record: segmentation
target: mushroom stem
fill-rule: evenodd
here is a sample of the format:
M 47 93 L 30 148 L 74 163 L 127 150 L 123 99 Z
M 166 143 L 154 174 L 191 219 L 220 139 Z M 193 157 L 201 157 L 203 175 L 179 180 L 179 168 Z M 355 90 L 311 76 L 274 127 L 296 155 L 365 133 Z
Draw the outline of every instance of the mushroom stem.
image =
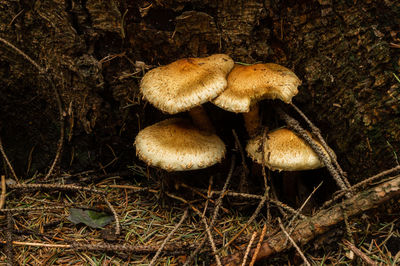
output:
M 259 106 L 260 105 L 256 104 L 251 107 L 249 112 L 245 113 L 243 113 L 244 120 L 246 129 L 250 138 L 251 138 L 257 135 L 259 132 L 261 128 L 261 120 L 259 114 Z
M 215 133 L 215 129 L 210 120 L 207 114 L 202 106 L 197 106 L 189 110 L 189 114 L 191 117 L 193 124 L 200 129 L 211 133 Z

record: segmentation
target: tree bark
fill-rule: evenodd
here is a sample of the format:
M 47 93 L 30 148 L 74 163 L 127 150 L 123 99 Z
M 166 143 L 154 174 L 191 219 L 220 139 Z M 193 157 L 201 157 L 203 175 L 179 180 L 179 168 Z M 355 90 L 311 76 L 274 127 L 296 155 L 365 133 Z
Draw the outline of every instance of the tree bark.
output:
M 125 152 L 127 162 L 134 157 L 133 147 L 127 150 L 140 127 L 159 121 L 162 114 L 150 106 L 144 106 L 138 93 L 139 79 L 147 65 L 166 64 L 180 58 L 226 52 L 236 61 L 248 63 L 263 62 L 275 62 L 291 68 L 304 82 L 294 100 L 321 130 L 337 153 L 339 161 L 355 183 L 357 176 L 367 176 L 396 164 L 396 152 L 400 147 L 400 84 L 394 76 L 399 70 L 400 18 L 400 2 L 391 0 L 339 1 L 321 0 L 317 1 L 241 0 L 194 1 L 184 0 L 149 1 L 42 0 L 30 1 L 5 0 L 0 2 L 0 36 L 20 48 L 52 75 L 60 91 L 68 120 L 64 166 L 87 167 L 96 165 L 99 160 L 107 161 L 106 144 L 111 146 L 117 153 Z M 23 58 L 4 45 L 0 45 L 0 134 L 11 159 L 20 173 L 45 168 L 51 160 L 55 151 L 58 136 L 57 119 L 57 108 L 51 88 Z M 261 109 L 266 110 L 269 102 L 263 102 Z

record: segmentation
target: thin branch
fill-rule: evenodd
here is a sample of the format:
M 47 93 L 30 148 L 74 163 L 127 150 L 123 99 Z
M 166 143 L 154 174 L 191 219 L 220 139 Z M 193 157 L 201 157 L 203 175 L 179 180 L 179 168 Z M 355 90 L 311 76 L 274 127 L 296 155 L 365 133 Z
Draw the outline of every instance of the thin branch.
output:
M 1 42 L 7 46 L 11 48 L 23 57 L 33 65 L 40 73 L 44 73 L 46 71 L 41 67 L 30 57 L 18 48 L 6 40 L 0 37 L 0 42 Z
M 383 183 L 367 190 L 359 192 L 352 197 L 339 204 L 334 205 L 329 208 L 321 210 L 308 219 L 297 224 L 295 230 L 292 235 L 293 240 L 304 245 L 312 239 L 328 230 L 333 226 L 343 221 L 343 208 L 348 216 L 348 217 L 359 214 L 376 207 L 389 200 L 400 195 L 400 175 L 398 175 L 393 179 Z M 284 245 L 286 237 L 282 232 L 278 232 L 263 242 L 261 249 L 257 257 L 257 260 L 264 259 L 275 253 L 281 252 L 287 249 L 289 245 Z M 223 259 L 222 261 L 224 265 L 237 265 L 241 260 L 241 253 L 237 253 Z
M 246 223 L 232 239 L 226 244 L 225 244 L 224 248 L 228 247 L 231 244 L 237 239 L 250 224 L 254 221 L 258 214 L 261 209 L 264 205 L 268 196 L 268 190 L 266 190 L 263 197 L 259 203 L 256 209 L 252 215 Z
M 295 248 L 299 254 L 302 258 L 305 264 L 309 266 L 311 266 L 311 265 L 306 258 L 304 254 L 293 239 L 290 236 L 285 229 L 280 218 L 278 216 L 278 222 L 280 227 L 282 231 L 286 236 Z
M 11 213 L 20 212 L 37 211 L 42 211 L 58 209 L 65 209 L 65 206 L 51 206 L 49 207 L 36 207 L 18 208 L 6 208 L 0 209 L 0 213 Z
M 0 151 L 7 165 L 13 176 L 17 183 L 18 181 L 19 183 L 19 180 L 9 160 L 4 150 L 2 143 L 1 136 L 0 138 Z
M 201 217 L 201 218 L 205 226 L 206 232 L 208 236 L 209 241 L 214 255 L 218 266 L 222 266 L 220 259 L 218 255 L 214 240 L 211 232 L 206 220 L 204 216 Z
M 48 172 L 44 178 L 44 180 L 48 179 L 51 175 L 61 155 L 64 142 L 65 128 L 65 121 L 63 113 L 63 107 L 62 100 L 60 94 L 51 77 L 47 76 L 46 77 L 46 78 L 50 83 L 53 89 L 53 90 L 56 100 L 59 112 L 60 133 L 59 140 L 57 144 L 57 148 L 55 157 L 52 164 L 51 165 Z
M 222 204 L 223 197 L 224 197 L 230 181 L 231 177 L 232 177 L 236 159 L 235 154 L 233 154 L 231 160 L 231 165 L 227 177 L 220 195 L 216 202 L 216 206 L 214 210 L 213 216 L 212 218 L 209 226 L 212 228 L 218 216 L 218 212 L 220 207 Z M 190 265 L 191 262 L 202 248 L 206 241 L 207 237 L 203 237 L 202 241 L 199 244 L 195 250 L 186 261 L 184 265 Z
M 7 214 L 7 227 L 5 235 L 6 235 L 6 249 L 7 261 L 7 265 L 8 265 L 12 266 L 14 263 L 13 244 L 12 245 L 13 239 L 13 233 L 12 235 L 13 225 L 12 215 L 9 211 Z
M 83 191 L 88 192 L 105 195 L 106 193 L 107 192 L 91 188 L 73 185 L 55 184 L 9 184 L 8 187 L 12 189 L 27 190 L 50 190 L 55 191 L 59 190 L 64 191 Z
M 267 227 L 265 223 L 264 224 L 259 241 L 258 240 L 257 246 L 252 257 L 252 259 L 249 265 L 249 266 L 253 266 L 256 260 L 256 259 L 261 247 L 261 245 L 264 239 Z
M 373 266 L 377 266 L 378 264 L 370 258 L 353 244 L 349 242 L 350 241 L 344 239 L 343 242 L 346 246 L 346 247 L 352 251 L 358 256 L 368 265 Z
M 246 187 L 246 188 L 248 187 L 247 176 L 249 172 L 248 168 L 246 164 L 246 157 L 241 144 L 238 136 L 235 130 L 232 129 L 232 132 L 235 140 L 235 144 L 240 153 L 243 170 L 240 178 L 239 185 L 239 190 L 242 191 L 242 188 Z
M 264 160 L 263 161 L 262 168 L 262 172 L 264 180 L 264 194 L 256 209 L 253 214 L 244 226 L 239 231 L 224 247 L 225 248 L 232 244 L 235 239 L 239 237 L 243 232 L 256 218 L 258 214 L 268 198 L 268 195 L 269 189 L 267 181 L 267 177 L 265 173 L 265 167 Z M 264 140 L 263 142 L 262 150 L 264 153 Z M 266 132 L 265 128 L 263 133 L 265 138 Z M 263 157 L 264 159 L 264 154 L 263 153 Z
M 294 230 L 294 228 L 291 228 L 292 223 L 294 222 L 296 218 L 300 215 L 300 213 L 307 203 L 311 198 L 313 195 L 319 188 L 322 185 L 323 181 L 321 181 L 321 183 L 315 188 L 313 190 L 307 198 L 303 203 L 301 207 L 298 209 L 296 214 L 292 218 L 289 222 L 287 226 L 289 229 L 290 227 L 289 235 L 291 235 Z M 287 244 L 286 242 L 285 244 Z
M 252 244 L 253 243 L 255 238 L 257 234 L 257 233 L 258 232 L 254 231 L 250 240 L 246 249 L 245 255 L 244 256 L 243 261 L 241 265 L 244 266 L 246 265 L 247 260 Z
M 395 172 L 400 171 L 400 166 L 396 166 L 396 167 L 383 171 L 382 172 L 368 178 L 356 184 L 349 189 L 353 190 L 356 189 L 366 184 L 382 177 Z
M 3 175 L 1 175 L 1 187 L 0 204 L 0 209 L 2 209 L 3 208 L 5 204 L 6 192 L 6 187 L 5 176 Z
M 56 154 L 52 164 L 51 165 L 48 172 L 44 178 L 44 179 L 48 179 L 51 175 L 61 155 L 62 150 L 63 146 L 65 130 L 65 124 L 63 112 L 63 107 L 61 97 L 52 79 L 49 75 L 45 75 L 46 80 L 49 82 L 52 88 L 55 95 L 56 100 L 59 111 L 60 133 L 60 137 L 57 146 Z M 12 44 L 8 41 L 0 37 L 0 42 L 11 48 L 23 57 L 33 65 L 39 72 L 39 74 L 45 74 L 46 70 L 40 66 L 30 57 L 18 48 Z
M 349 182 L 346 177 L 347 175 L 342 169 L 337 160 L 336 156 L 325 141 L 321 134 L 320 130 L 314 125 L 311 121 L 297 106 L 292 103 L 290 105 L 295 109 L 306 122 L 309 126 L 311 129 L 313 134 L 316 136 L 323 147 L 327 152 L 336 168 L 339 172 L 344 181 L 349 188 L 351 186 Z
M 119 235 L 120 233 L 120 223 L 118 215 L 111 203 L 108 200 L 104 194 L 103 197 L 103 198 L 114 217 L 115 223 L 115 235 Z
M 186 208 L 179 222 L 167 236 L 164 240 L 163 242 L 152 259 L 149 265 L 150 266 L 155 265 L 157 259 L 161 253 L 172 236 L 176 231 L 182 224 L 185 219 L 187 218 L 188 212 L 188 208 Z
M 323 207 L 329 206 L 332 202 L 338 199 L 343 196 L 346 192 L 347 191 L 355 191 L 359 188 L 369 183 L 387 175 L 395 172 L 400 171 L 400 166 L 396 166 L 396 167 L 383 171 L 360 182 L 347 189 L 346 191 L 341 191 L 336 195 L 335 195 L 333 199 L 328 201 L 323 204 Z
M 18 246 L 27 246 L 38 247 L 55 248 L 72 248 L 72 245 L 66 244 L 55 244 L 41 243 L 25 242 L 17 241 L 13 241 L 12 244 Z M 4 241 L 0 240 L 1 245 L 2 244 L 6 244 L 6 241 Z
M 232 197 L 244 198 L 248 199 L 261 200 L 263 197 L 263 195 L 259 195 L 243 193 L 242 193 L 230 191 L 229 192 L 225 192 L 225 196 Z M 289 206 L 277 200 L 270 198 L 269 197 L 269 201 L 277 206 L 278 206 L 293 214 L 294 215 L 298 213 L 298 212 Z M 219 195 L 223 192 L 221 191 L 211 191 L 211 195 Z M 201 192 L 206 193 L 206 189 L 195 188 Z M 303 220 L 307 217 L 302 214 L 298 214 Z
M 334 179 L 341 190 L 345 190 L 348 188 L 342 179 L 339 173 L 332 164 L 330 159 L 324 152 L 320 146 L 316 144 L 316 143 L 307 133 L 300 125 L 298 121 L 293 118 L 286 113 L 280 108 L 278 108 L 277 111 L 280 116 L 288 125 L 292 129 L 309 144 L 311 148 L 315 151 L 330 173 Z M 351 197 L 351 193 L 349 191 L 345 194 L 347 198 Z

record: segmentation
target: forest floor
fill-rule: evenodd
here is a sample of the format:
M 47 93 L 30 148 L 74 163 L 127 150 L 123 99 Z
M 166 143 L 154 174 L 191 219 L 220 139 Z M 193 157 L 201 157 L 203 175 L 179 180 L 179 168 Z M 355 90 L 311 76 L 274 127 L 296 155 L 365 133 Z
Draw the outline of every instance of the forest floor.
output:
M 262 195 L 252 196 L 244 193 L 232 194 L 228 184 L 221 204 L 218 203 L 218 194 L 212 195 L 211 191 L 224 189 L 210 179 L 208 184 L 200 184 L 196 189 L 192 183 L 184 180 L 173 188 L 161 190 L 157 172 L 150 172 L 141 166 L 133 165 L 124 173 L 98 173 L 90 171 L 73 175 L 65 174 L 60 177 L 43 181 L 43 176 L 39 175 L 24 181 L 21 186 L 7 179 L 7 185 L 3 185 L 4 197 L 7 208 L 0 211 L 0 244 L 3 248 L 0 252 L 0 262 L 7 262 L 7 255 L 12 257 L 16 265 L 145 265 L 152 263 L 156 265 L 181 265 L 188 261 L 191 255 L 205 236 L 216 210 L 218 216 L 210 231 L 217 251 L 214 255 L 208 237 L 204 246 L 191 263 L 197 265 L 209 265 L 216 262 L 217 256 L 223 263 L 232 255 L 241 253 L 241 259 L 246 258 L 248 265 L 252 260 L 252 251 L 245 257 L 247 246 L 256 247 L 261 237 L 265 240 L 275 235 L 282 229 L 280 225 L 290 231 L 289 221 L 294 217 L 292 224 L 296 225 L 310 218 L 303 217 L 283 204 L 271 201 L 258 211 L 256 207 L 262 199 Z M 344 222 L 337 223 L 311 242 L 300 246 L 300 251 L 310 265 L 398 265 L 400 258 L 400 222 L 399 217 L 400 205 L 398 199 L 391 199 L 377 208 L 364 211 L 358 215 L 344 218 Z M 299 265 L 303 263 L 300 252 L 289 246 L 283 251 L 257 263 L 271 265 Z M 227 243 L 242 229 L 240 236 L 227 247 Z M 256 212 L 255 220 L 246 226 L 251 216 Z M 93 228 L 105 221 L 101 228 Z M 76 209 L 83 213 L 75 214 Z M 316 209 L 310 215 L 316 214 Z M 166 244 L 162 243 L 168 238 Z

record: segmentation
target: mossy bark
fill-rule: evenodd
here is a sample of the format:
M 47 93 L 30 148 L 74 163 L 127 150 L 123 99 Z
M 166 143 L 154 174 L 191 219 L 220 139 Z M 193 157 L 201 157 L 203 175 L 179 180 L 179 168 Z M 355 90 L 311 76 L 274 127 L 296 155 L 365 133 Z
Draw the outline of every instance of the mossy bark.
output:
M 6 0 L 0 2 L 0 37 L 9 41 L 25 52 L 52 75 L 61 93 L 67 120 L 66 146 L 63 156 L 63 167 L 90 168 L 114 159 L 110 148 L 128 161 L 134 158 L 133 139 L 139 128 L 159 120 L 162 114 L 142 102 L 138 93 L 139 79 L 145 69 L 152 65 L 165 64 L 184 57 L 209 55 L 215 53 L 227 53 L 236 61 L 247 63 L 274 62 L 290 67 L 304 82 L 294 100 L 321 130 L 328 142 L 337 153 L 339 161 L 354 181 L 359 176 L 367 176 L 394 165 L 400 145 L 400 83 L 393 74 L 399 74 L 400 34 L 400 3 L 396 1 L 339 1 L 321 0 L 317 1 L 229 0 L 207 1 L 172 0 L 162 1 L 110 1 L 47 0 L 28 1 Z M 0 136 L 19 174 L 43 169 L 51 160 L 56 149 L 57 135 L 57 108 L 51 88 L 32 66 L 11 49 L 0 43 Z

